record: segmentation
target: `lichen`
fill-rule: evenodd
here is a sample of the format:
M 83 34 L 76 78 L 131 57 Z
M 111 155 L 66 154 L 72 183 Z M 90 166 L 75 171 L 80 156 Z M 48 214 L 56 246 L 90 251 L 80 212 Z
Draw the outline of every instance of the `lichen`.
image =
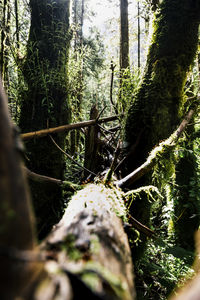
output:
M 96 184 L 87 184 L 83 190 L 77 192 L 72 198 L 68 205 L 68 209 L 69 215 L 66 219 L 68 218 L 69 224 L 77 214 L 85 209 L 91 209 L 95 216 L 102 208 L 103 211 L 114 212 L 120 217 L 125 218 L 126 216 L 126 209 L 122 198 L 122 194 L 121 190 L 114 186 L 110 187 L 105 187 L 102 183 Z

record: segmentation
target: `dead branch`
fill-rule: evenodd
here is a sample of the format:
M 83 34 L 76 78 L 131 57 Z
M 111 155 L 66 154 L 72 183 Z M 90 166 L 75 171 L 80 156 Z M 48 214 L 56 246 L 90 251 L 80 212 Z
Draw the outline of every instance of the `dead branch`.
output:
M 116 65 L 113 64 L 113 61 L 111 61 L 111 67 L 110 65 L 111 72 L 111 76 L 110 91 L 110 99 L 111 105 L 112 105 L 114 109 L 116 114 L 118 114 L 118 110 L 113 101 L 113 86 L 114 76 L 114 72 Z
M 128 158 L 134 154 L 135 150 L 138 145 L 141 138 L 142 134 L 144 131 L 144 129 L 142 129 L 139 133 L 135 143 L 132 145 L 130 150 L 126 156 L 122 159 L 116 167 L 115 171 L 119 170 L 120 168 L 121 170 L 121 167 Z
M 134 227 L 140 232 L 141 232 L 146 235 L 146 236 L 151 237 L 155 235 L 155 232 L 140 222 L 133 217 L 129 214 L 128 215 L 129 219 L 133 226 Z
M 105 184 L 107 184 L 111 181 L 114 171 L 114 170 L 116 166 L 118 157 L 120 153 L 120 149 L 121 141 L 118 141 L 118 143 L 114 153 L 114 157 L 111 165 L 110 168 L 107 173 L 105 179 Z
M 190 109 L 188 113 L 178 128 L 168 139 L 163 142 L 160 143 L 153 151 L 147 159 L 145 163 L 144 163 L 139 167 L 131 173 L 129 174 L 124 178 L 116 182 L 117 185 L 121 188 L 125 188 L 129 186 L 149 172 L 153 167 L 156 163 L 157 159 L 157 154 L 163 152 L 163 147 L 167 147 L 166 151 L 170 151 L 172 147 L 176 144 L 181 135 L 194 115 L 195 111 L 194 107 L 193 109 Z
M 23 168 L 28 178 L 32 180 L 33 181 L 41 183 L 54 184 L 61 186 L 62 186 L 69 189 L 70 190 L 75 191 L 80 189 L 81 187 L 78 185 L 68 181 L 65 181 L 58 179 L 46 176 L 38 174 L 29 170 L 28 168 L 24 167 Z
M 80 164 L 75 160 L 67 153 L 58 145 L 52 137 L 50 134 L 49 136 L 51 140 L 58 149 L 66 156 L 70 159 L 76 164 L 84 170 L 91 174 L 95 176 L 97 176 L 97 174 L 96 174 L 83 166 Z
M 114 115 L 116 116 L 107 117 L 99 119 L 100 120 L 95 119 L 87 121 L 65 125 L 59 126 L 54 128 L 44 129 L 37 131 L 21 134 L 21 138 L 24 140 L 26 140 L 34 138 L 40 138 L 49 134 L 64 132 L 69 131 L 73 129 L 80 129 L 86 127 L 94 126 L 95 125 L 112 121 L 116 120 L 121 116 L 119 115 Z
M 29 170 L 28 168 L 24 167 L 23 167 L 26 173 L 28 178 L 36 182 L 45 183 L 52 183 L 58 185 L 62 185 L 63 183 L 63 181 L 58 179 L 53 178 L 46 176 L 38 174 Z

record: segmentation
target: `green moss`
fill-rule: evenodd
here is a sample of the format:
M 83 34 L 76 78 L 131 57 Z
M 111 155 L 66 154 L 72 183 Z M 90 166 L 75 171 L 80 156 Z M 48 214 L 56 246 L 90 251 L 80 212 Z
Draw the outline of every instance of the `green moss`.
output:
M 126 141 L 129 145 L 133 145 L 136 141 L 141 130 L 142 134 L 135 152 L 137 159 L 128 164 L 132 170 L 142 163 L 148 155 L 148 152 L 161 140 L 167 138 L 179 123 L 182 112 L 182 107 L 184 102 L 183 89 L 189 68 L 195 56 L 198 42 L 198 24 L 197 20 L 199 11 L 194 9 L 187 0 L 183 0 L 168 1 L 164 0 L 161 5 L 155 17 L 151 42 L 148 54 L 147 63 L 141 84 L 134 98 L 134 102 L 130 108 L 127 116 L 125 130 L 125 137 Z
M 62 244 L 62 248 L 66 253 L 70 260 L 75 261 L 77 261 L 81 259 L 83 255 L 77 248 L 75 245 L 76 237 L 72 234 L 68 234 L 65 240 Z
M 145 193 L 147 198 L 150 201 L 155 201 L 155 197 L 154 195 L 155 193 L 158 197 L 163 198 L 163 197 L 160 193 L 157 187 L 153 186 L 143 186 L 145 187 L 141 187 L 134 190 L 132 190 L 124 194 L 124 195 L 126 199 L 127 205 L 127 209 L 129 210 L 134 200 L 138 199 L 136 198 L 142 199 L 142 196 L 143 198 Z
M 126 283 L 120 278 L 98 263 L 97 262 L 93 262 L 89 261 L 91 262 L 86 263 L 84 267 L 81 271 L 83 281 L 85 278 L 85 283 L 89 285 L 90 287 L 94 289 L 99 284 L 99 280 L 101 283 L 102 281 L 107 283 L 108 287 L 109 287 L 108 290 L 111 289 L 113 292 L 117 297 L 117 299 L 129 299 L 130 297 L 131 296 L 127 296 L 129 292 L 128 293 L 128 288 Z M 90 279 L 91 281 L 88 280 Z

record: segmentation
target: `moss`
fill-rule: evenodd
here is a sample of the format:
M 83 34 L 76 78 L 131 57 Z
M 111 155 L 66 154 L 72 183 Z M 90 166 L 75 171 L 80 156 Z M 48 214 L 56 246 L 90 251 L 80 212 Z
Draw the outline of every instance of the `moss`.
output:
M 126 218 L 126 209 L 123 202 L 122 197 L 123 193 L 122 192 L 119 188 L 113 186 L 109 187 L 105 187 L 103 183 L 99 183 L 97 184 L 87 184 L 84 189 L 74 195 L 72 200 L 69 202 L 68 207 L 68 211 L 70 208 L 71 214 L 72 216 L 74 212 L 76 215 L 78 211 L 86 207 L 90 209 L 91 207 L 94 212 L 94 216 L 99 211 L 99 207 L 101 208 L 102 207 L 106 210 L 110 211 L 110 210 L 115 212 L 119 217 Z
M 135 153 L 137 159 L 128 164 L 132 170 L 142 163 L 150 151 L 159 141 L 168 137 L 178 124 L 182 113 L 183 97 L 183 89 L 188 71 L 196 53 L 198 38 L 198 25 L 197 18 L 199 18 L 199 11 L 194 9 L 187 0 L 178 0 L 172 1 L 164 0 L 161 5 L 155 17 L 151 42 L 149 49 L 146 67 L 141 84 L 136 94 L 132 105 L 129 110 L 126 121 L 125 132 L 125 139 L 128 144 L 132 145 L 136 142 L 140 130 L 144 129 Z
M 108 293 L 110 289 L 112 292 L 112 297 L 113 295 L 113 291 L 117 298 L 115 299 L 129 299 L 130 297 L 128 294 L 128 288 L 126 284 L 122 279 L 117 277 L 117 276 L 101 265 L 99 263 L 89 261 L 91 262 L 86 263 L 82 269 L 81 271 L 82 275 L 82 278 L 85 282 L 87 284 L 92 288 L 98 287 L 99 283 L 100 282 L 104 282 L 104 284 L 106 283 L 108 291 Z
M 62 249 L 66 252 L 69 259 L 73 261 L 77 261 L 81 259 L 83 255 L 77 248 L 75 245 L 76 237 L 72 234 L 68 234 L 65 240 L 62 244 Z
M 150 185 L 152 186 L 147 186 L 141 187 L 137 189 L 129 191 L 130 192 L 125 193 L 126 202 L 128 202 L 127 205 L 127 209 L 129 210 L 134 200 L 138 199 L 136 198 L 142 199 L 145 193 L 147 197 L 147 198 L 149 201 L 149 202 L 153 200 L 154 202 L 155 200 L 154 192 L 158 197 L 163 198 L 159 191 L 157 187 Z

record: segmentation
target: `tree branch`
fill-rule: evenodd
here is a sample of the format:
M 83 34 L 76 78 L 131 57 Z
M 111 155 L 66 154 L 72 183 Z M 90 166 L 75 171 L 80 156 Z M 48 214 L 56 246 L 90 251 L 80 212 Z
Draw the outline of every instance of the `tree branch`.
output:
M 145 163 L 144 163 L 139 167 L 131 173 L 129 174 L 124 178 L 116 182 L 117 185 L 121 188 L 125 188 L 129 186 L 146 174 L 151 170 L 156 163 L 157 155 L 159 153 L 163 152 L 164 147 L 167 147 L 167 151 L 169 151 L 177 142 L 179 138 L 185 129 L 192 118 L 195 112 L 195 108 L 191 108 L 178 128 L 168 139 L 163 142 L 160 143 L 150 154 Z
M 49 134 L 58 133 L 66 131 L 69 131 L 73 129 L 78 129 L 91 126 L 95 126 L 94 125 L 108 122 L 113 121 L 118 119 L 120 115 L 114 115 L 116 116 L 107 117 L 97 120 L 95 119 L 87 121 L 85 121 L 77 123 L 69 124 L 56 127 L 47 129 L 44 129 L 37 131 L 21 134 L 21 138 L 24 140 L 26 140 L 34 138 L 40 138 Z

